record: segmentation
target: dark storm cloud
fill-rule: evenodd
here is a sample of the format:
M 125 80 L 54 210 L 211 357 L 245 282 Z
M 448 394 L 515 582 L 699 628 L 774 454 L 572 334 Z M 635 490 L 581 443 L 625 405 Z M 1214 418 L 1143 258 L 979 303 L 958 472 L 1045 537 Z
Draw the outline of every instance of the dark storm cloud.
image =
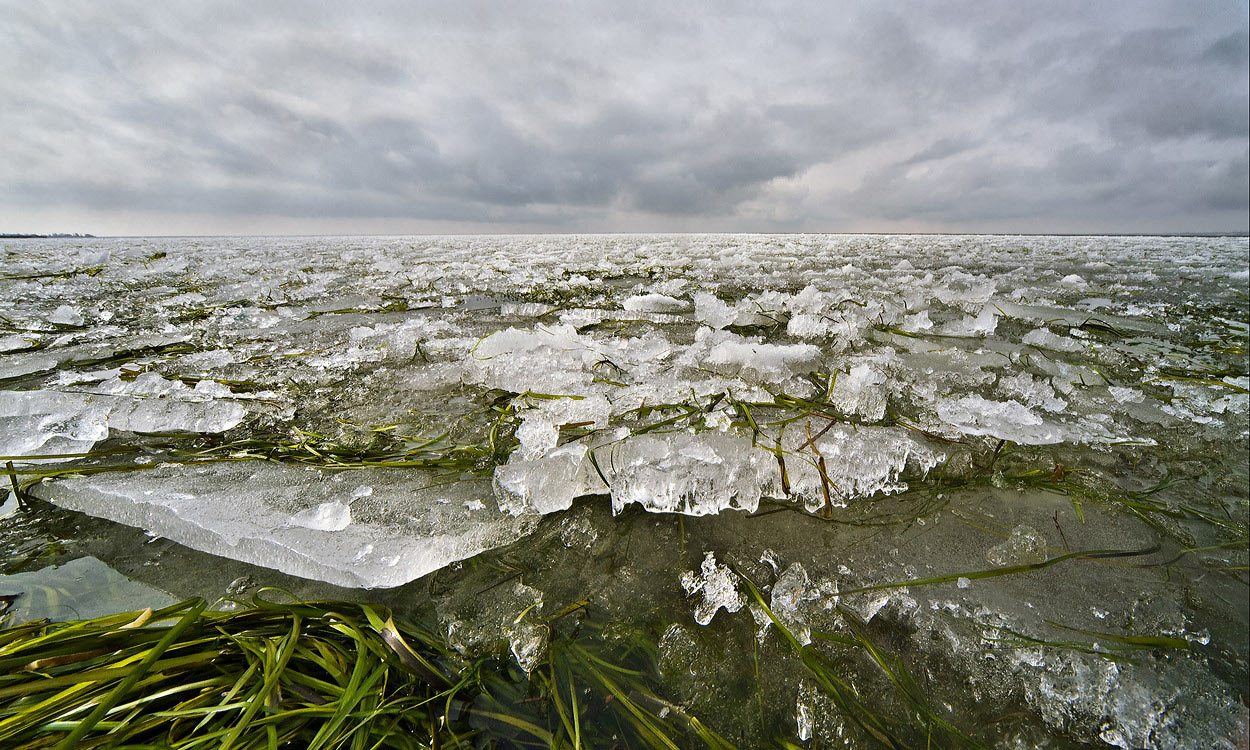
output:
M 674 225 L 698 229 L 966 229 L 1243 230 L 1247 223 L 1247 11 L 1241 3 L 1057 3 L 1035 6 L 996 3 L 720 4 L 715 13 L 668 4 L 543 3 L 514 8 L 494 3 L 227 4 L 31 3 L 0 0 L 0 129 L 0 222 L 17 222 L 27 215 L 73 218 L 83 211 L 136 211 L 182 217 L 169 231 L 195 230 L 195 216 L 299 217 L 331 217 L 359 231 L 386 231 L 393 220 L 459 222 L 466 228 L 646 229 Z

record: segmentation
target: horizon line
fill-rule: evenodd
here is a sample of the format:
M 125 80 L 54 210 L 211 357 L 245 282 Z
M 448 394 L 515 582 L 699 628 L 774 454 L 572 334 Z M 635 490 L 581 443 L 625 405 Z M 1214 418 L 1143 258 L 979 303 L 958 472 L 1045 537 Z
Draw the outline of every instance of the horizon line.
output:
M 1006 236 L 1041 237 L 1250 237 L 1250 229 L 1228 231 L 1100 232 L 1086 232 L 940 231 L 656 231 L 605 231 L 463 232 L 414 232 L 306 233 L 132 234 L 51 233 L 0 232 L 0 239 L 154 239 L 158 238 L 169 239 L 185 238 L 192 239 L 253 237 L 257 238 L 304 237 L 423 237 L 455 236 L 460 237 L 551 236 L 695 236 L 701 235 L 848 236 Z

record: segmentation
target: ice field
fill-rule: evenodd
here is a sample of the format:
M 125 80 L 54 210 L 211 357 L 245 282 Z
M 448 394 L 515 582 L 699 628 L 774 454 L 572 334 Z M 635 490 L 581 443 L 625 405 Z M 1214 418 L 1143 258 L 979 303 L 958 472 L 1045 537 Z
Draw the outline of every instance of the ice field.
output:
M 6 563 L 0 594 L 17 594 L 10 617 L 55 617 L 58 604 L 96 613 L 112 596 L 138 607 L 196 595 L 218 602 L 274 585 L 300 596 L 370 601 L 431 618 L 456 653 L 497 655 L 532 673 L 573 605 L 591 622 L 647 633 L 666 715 L 694 714 L 735 746 L 763 746 L 784 736 L 804 747 L 866 747 L 886 736 L 922 746 L 927 736 L 994 747 L 1235 747 L 1247 724 L 1250 389 L 1247 238 L 820 235 L 576 235 L 475 237 L 139 238 L 0 241 L 0 454 L 13 488 L 0 520 Z

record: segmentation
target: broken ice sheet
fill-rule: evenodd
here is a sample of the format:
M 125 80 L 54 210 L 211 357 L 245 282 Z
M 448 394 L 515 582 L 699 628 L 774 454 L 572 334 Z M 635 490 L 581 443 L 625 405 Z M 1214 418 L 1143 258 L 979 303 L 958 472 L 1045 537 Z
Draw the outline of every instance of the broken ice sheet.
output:
M 342 586 L 371 588 L 396 586 L 486 550 L 516 541 L 533 529 L 537 516 L 500 514 L 486 479 L 440 484 L 426 472 L 367 469 L 330 476 L 314 469 L 264 462 L 237 462 L 194 466 L 168 465 L 140 473 L 106 473 L 48 481 L 33 488 L 34 494 L 63 507 L 137 527 L 198 550 Z M 465 506 L 474 499 L 482 503 L 480 511 Z
M 167 380 L 154 373 L 145 373 L 130 383 L 115 378 L 101 383 L 94 391 L 0 391 L 0 455 L 27 455 L 86 452 L 98 441 L 108 436 L 110 429 L 134 432 L 177 432 L 218 433 L 240 425 L 247 413 L 245 407 L 236 401 L 214 398 L 212 388 L 190 388 L 176 380 Z

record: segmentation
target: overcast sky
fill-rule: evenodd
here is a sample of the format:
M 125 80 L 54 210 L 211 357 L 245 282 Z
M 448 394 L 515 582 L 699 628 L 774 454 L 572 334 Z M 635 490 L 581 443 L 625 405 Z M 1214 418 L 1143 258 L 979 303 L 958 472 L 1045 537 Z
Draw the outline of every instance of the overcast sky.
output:
M 0 0 L 0 231 L 75 231 L 109 234 L 351 233 L 568 231 L 1245 231 L 1248 225 L 1248 25 L 1246 0 L 1154 2 L 649 2 L 136 2 Z

